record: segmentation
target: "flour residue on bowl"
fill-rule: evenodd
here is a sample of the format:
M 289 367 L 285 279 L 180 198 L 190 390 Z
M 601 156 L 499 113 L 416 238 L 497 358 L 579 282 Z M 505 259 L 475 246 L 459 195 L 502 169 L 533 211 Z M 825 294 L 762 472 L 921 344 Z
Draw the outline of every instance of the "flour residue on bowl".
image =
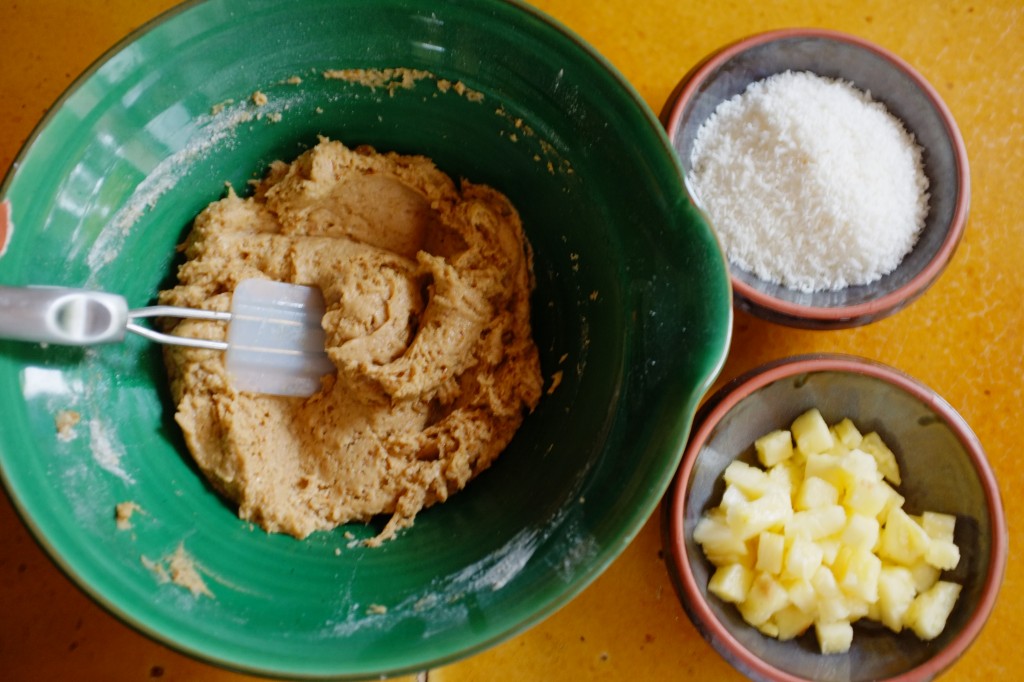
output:
M 267 102 L 261 105 L 254 104 L 251 96 L 244 101 L 225 100 L 213 106 L 210 113 L 198 116 L 190 122 L 192 130 L 187 143 L 180 149 L 169 155 L 150 169 L 131 195 L 111 219 L 108 226 L 100 233 L 88 252 L 86 262 L 91 272 L 86 286 L 98 286 L 98 272 L 117 258 L 130 231 L 147 212 L 155 207 L 158 201 L 187 175 L 194 163 L 202 159 L 219 145 L 233 143 L 239 127 L 263 119 L 275 124 L 281 120 L 284 112 L 291 108 L 296 101 L 294 97 L 267 97 Z
M 123 444 L 115 441 L 110 432 L 110 427 L 96 418 L 91 418 L 89 424 L 90 447 L 93 459 L 101 468 L 118 477 L 128 484 L 134 484 L 134 478 L 124 470 L 121 461 L 125 453 Z
M 448 575 L 433 579 L 423 590 L 408 595 L 392 604 L 382 603 L 362 604 L 351 601 L 351 592 L 342 590 L 338 595 L 340 608 L 337 617 L 324 623 L 321 636 L 333 639 L 368 630 L 387 630 L 408 619 L 415 619 L 425 628 L 421 636 L 430 637 L 458 627 L 471 617 L 471 605 L 487 599 L 488 594 L 496 595 L 520 575 L 536 557 L 539 549 L 556 537 L 561 537 L 556 548 L 548 554 L 561 557 L 555 565 L 555 575 L 570 583 L 575 570 L 583 563 L 592 559 L 599 550 L 598 542 L 584 527 L 579 517 L 580 492 L 586 472 L 582 472 L 573 481 L 567 503 L 545 522 L 520 531 L 495 550 L 469 565 Z

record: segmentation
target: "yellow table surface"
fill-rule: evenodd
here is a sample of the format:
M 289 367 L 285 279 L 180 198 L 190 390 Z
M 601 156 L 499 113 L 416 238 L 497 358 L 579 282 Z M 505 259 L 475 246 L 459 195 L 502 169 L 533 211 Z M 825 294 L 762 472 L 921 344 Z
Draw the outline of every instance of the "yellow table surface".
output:
M 971 162 L 973 198 L 968 228 L 952 264 L 925 296 L 895 316 L 863 328 L 834 332 L 810 332 L 776 326 L 737 313 L 732 348 L 720 382 L 768 360 L 802 352 L 835 351 L 862 355 L 895 366 L 934 388 L 962 413 L 984 444 L 1001 486 L 1011 537 L 1007 576 L 991 620 L 966 655 L 942 677 L 946 680 L 1015 680 L 1024 661 L 1019 639 L 1024 629 L 1024 564 L 1017 560 L 1024 500 L 1015 494 L 1024 481 L 1021 413 L 1024 409 L 1024 73 L 1024 7 L 1019 0 L 948 2 L 941 1 L 723 0 L 538 0 L 535 4 L 579 34 L 619 69 L 657 113 L 681 76 L 709 52 L 729 41 L 764 30 L 796 26 L 826 27 L 856 34 L 887 48 L 911 62 L 937 88 L 960 125 Z M 621 557 L 574 601 L 534 628 L 480 655 L 418 676 L 431 682 L 563 680 L 718 680 L 741 679 L 699 636 L 676 599 L 663 562 L 657 513 Z M 0 504 L 0 676 L 8 680 L 187 680 L 220 681 L 252 679 L 186 658 L 134 632 L 92 603 L 56 569 L 28 534 L 5 497 Z M 0 172 L 4 172 L 46 109 L 91 62 L 136 27 L 174 4 L 172 0 L 7 0 L 0 7 Z

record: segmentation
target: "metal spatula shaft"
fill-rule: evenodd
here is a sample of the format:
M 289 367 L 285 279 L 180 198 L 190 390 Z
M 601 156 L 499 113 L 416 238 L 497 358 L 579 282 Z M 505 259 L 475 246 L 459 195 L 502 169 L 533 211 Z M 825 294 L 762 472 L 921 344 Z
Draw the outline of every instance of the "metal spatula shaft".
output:
M 231 313 L 169 306 L 153 306 L 130 310 L 124 298 L 110 293 L 59 287 L 0 287 L 0 338 L 79 346 L 121 341 L 129 331 L 159 343 L 226 351 L 225 363 L 236 390 L 287 396 L 310 396 L 319 389 L 323 376 L 335 370 L 325 351 L 325 335 L 320 323 L 325 310 L 322 296 L 317 288 L 250 278 L 240 283 L 233 294 Z M 142 324 L 140 320 L 153 317 L 187 318 L 229 322 L 226 342 L 161 333 Z

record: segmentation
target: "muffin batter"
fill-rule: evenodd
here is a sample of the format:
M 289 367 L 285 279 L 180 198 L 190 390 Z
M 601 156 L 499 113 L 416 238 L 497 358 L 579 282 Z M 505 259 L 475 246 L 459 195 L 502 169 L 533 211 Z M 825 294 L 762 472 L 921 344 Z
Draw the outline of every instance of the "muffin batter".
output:
M 163 304 L 228 311 L 234 287 L 247 277 L 316 286 L 324 293 L 327 351 L 338 372 L 324 377 L 321 391 L 307 399 L 241 393 L 232 389 L 221 352 L 167 346 L 166 356 L 179 423 L 195 461 L 216 488 L 238 504 L 240 516 L 269 530 L 301 537 L 351 521 L 367 521 L 379 514 L 391 515 L 385 527 L 369 544 L 378 544 L 412 523 L 416 513 L 460 490 L 499 455 L 541 395 L 542 385 L 537 349 L 531 337 L 529 299 L 532 287 L 532 255 L 515 208 L 496 189 L 463 181 L 459 187 L 427 158 L 378 153 L 368 146 L 350 150 L 337 141 L 324 140 L 290 164 L 276 162 L 248 199 L 232 192 L 200 213 L 184 247 L 188 260 L 179 270 L 179 285 L 161 294 Z M 226 336 L 224 324 L 183 320 L 174 333 L 218 340 Z

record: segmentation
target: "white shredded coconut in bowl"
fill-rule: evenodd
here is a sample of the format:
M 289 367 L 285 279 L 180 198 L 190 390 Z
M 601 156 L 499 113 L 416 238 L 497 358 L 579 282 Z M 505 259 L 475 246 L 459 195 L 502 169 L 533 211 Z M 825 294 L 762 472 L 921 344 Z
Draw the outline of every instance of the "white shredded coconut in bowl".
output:
M 804 72 L 788 71 L 751 84 L 746 91 L 720 104 L 698 130 L 691 155 L 690 188 L 714 227 L 730 262 L 763 280 L 808 293 L 870 283 L 893 271 L 912 249 L 922 229 L 928 210 L 928 181 L 923 169 L 921 148 L 898 120 L 868 94 L 849 83 Z

